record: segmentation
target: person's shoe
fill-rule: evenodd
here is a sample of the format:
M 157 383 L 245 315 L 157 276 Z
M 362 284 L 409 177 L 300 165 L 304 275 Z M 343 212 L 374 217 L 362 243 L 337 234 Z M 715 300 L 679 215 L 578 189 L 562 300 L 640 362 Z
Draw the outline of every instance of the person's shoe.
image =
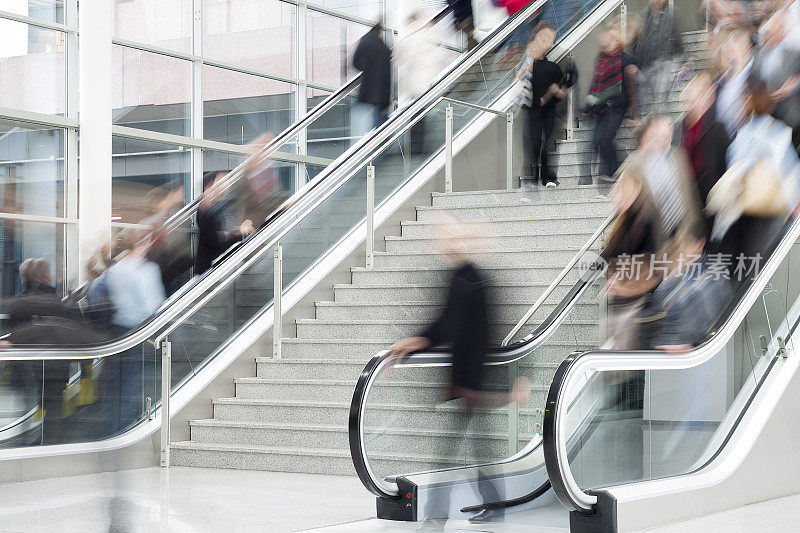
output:
M 483 523 L 491 521 L 494 519 L 501 518 L 504 513 L 497 511 L 489 509 L 483 509 L 473 516 L 469 518 L 469 523 Z
M 555 181 L 548 181 L 545 185 L 546 187 L 551 188 L 557 187 L 559 184 L 558 182 L 554 180 Z

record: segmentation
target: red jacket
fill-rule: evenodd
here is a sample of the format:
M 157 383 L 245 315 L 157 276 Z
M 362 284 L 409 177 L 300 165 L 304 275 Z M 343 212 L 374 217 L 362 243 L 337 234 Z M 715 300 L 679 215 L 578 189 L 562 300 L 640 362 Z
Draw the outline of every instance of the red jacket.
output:
M 502 4 L 506 9 L 509 15 L 513 15 L 522 9 L 529 4 L 531 0 L 503 0 Z

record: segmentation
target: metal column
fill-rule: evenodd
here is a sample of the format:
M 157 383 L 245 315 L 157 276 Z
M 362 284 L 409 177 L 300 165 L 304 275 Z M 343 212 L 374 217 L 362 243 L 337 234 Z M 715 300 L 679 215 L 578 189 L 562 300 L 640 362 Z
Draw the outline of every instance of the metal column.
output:
M 508 432 L 508 452 L 509 456 L 513 456 L 518 452 L 519 432 L 519 405 L 515 402 L 511 402 L 508 407 L 508 421 L 509 425 Z M 510 391 L 519 376 L 519 362 L 514 362 L 508 365 L 509 389 Z
M 446 147 L 445 182 L 445 192 L 449 193 L 453 191 L 453 107 L 448 103 L 445 110 L 446 130 Z
M 375 168 L 371 163 L 367 168 L 366 195 L 366 268 L 372 269 L 374 266 L 374 215 L 375 193 Z
M 282 354 L 282 344 L 281 340 L 282 332 L 282 307 L 281 303 L 282 291 L 282 246 L 279 244 L 274 250 L 274 290 L 273 309 L 274 313 L 273 326 L 273 358 L 280 359 Z
M 171 380 L 171 342 L 165 339 L 160 344 L 162 370 L 161 413 L 161 442 L 160 467 L 167 468 L 170 464 L 170 402 Z
M 506 142 L 507 146 L 506 157 L 506 188 L 510 190 L 513 186 L 512 167 L 513 169 L 513 114 L 509 112 L 506 115 Z

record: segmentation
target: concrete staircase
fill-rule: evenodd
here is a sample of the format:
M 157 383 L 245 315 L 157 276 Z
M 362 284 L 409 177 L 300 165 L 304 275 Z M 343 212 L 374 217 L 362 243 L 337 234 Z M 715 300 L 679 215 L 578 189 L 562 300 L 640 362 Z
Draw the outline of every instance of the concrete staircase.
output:
M 375 268 L 352 267 L 352 283 L 333 286 L 334 301 L 317 302 L 315 318 L 297 320 L 297 337 L 283 340 L 283 359 L 257 358 L 257 376 L 236 378 L 236 397 L 214 401 L 214 419 L 191 421 L 191 441 L 172 445 L 174 464 L 337 474 L 353 474 L 348 448 L 346 425 L 354 384 L 367 359 L 396 340 L 419 332 L 438 312 L 448 283 L 449 268 L 436 257 L 436 216 L 444 211 L 465 224 L 477 223 L 487 233 L 486 245 L 475 256 L 491 283 L 491 322 L 499 342 L 606 216 L 609 204 L 591 188 L 565 186 L 552 190 L 483 191 L 432 195 L 432 205 L 417 208 L 417 220 L 402 223 L 402 235 L 385 239 L 386 252 L 377 253 Z M 455 406 L 438 405 L 448 378 L 442 369 L 407 369 L 394 371 L 391 381 L 378 383 L 371 394 L 367 421 L 368 445 L 377 470 L 384 475 L 454 463 L 460 452 L 431 453 L 431 450 L 458 450 L 463 448 L 463 429 L 457 426 Z M 570 351 L 597 346 L 598 307 L 594 299 L 586 298 L 543 349 L 521 365 L 521 372 L 535 383 L 532 401 L 520 410 L 520 445 L 524 445 L 536 432 L 545 393 L 557 365 Z M 499 459 L 508 449 L 508 414 L 506 408 L 479 414 L 480 437 L 470 440 L 470 453 Z M 577 279 L 571 274 L 546 306 L 532 317 L 531 324 L 540 322 Z M 501 371 L 492 380 L 500 389 L 507 379 Z
M 347 421 L 354 384 L 368 359 L 400 338 L 418 333 L 439 310 L 447 286 L 448 268 L 436 257 L 436 217 L 443 212 L 484 233 L 486 246 L 475 252 L 479 263 L 491 282 L 491 319 L 496 341 L 501 340 L 566 263 L 588 239 L 609 212 L 608 201 L 595 186 L 578 186 L 580 176 L 592 176 L 590 146 L 591 124 L 581 124 L 573 139 L 558 141 L 555 168 L 561 185 L 555 189 L 536 188 L 507 191 L 433 193 L 430 205 L 417 207 L 415 219 L 401 223 L 401 235 L 385 237 L 385 251 L 377 254 L 374 269 L 351 268 L 351 283 L 333 286 L 334 300 L 315 302 L 315 318 L 297 320 L 297 337 L 283 340 L 283 359 L 256 358 L 256 376 L 235 378 L 236 396 L 213 401 L 214 419 L 191 421 L 191 440 L 172 444 L 172 462 L 177 465 L 353 475 L 347 439 Z M 396 369 L 372 388 L 366 420 L 367 448 L 376 473 L 383 476 L 463 463 L 476 454 L 485 459 L 507 457 L 509 413 L 505 408 L 479 413 L 470 424 L 470 442 L 464 441 L 465 427 L 454 406 L 439 403 L 447 378 L 441 369 Z M 534 381 L 532 398 L 519 412 L 519 447 L 525 444 L 539 429 L 544 398 L 557 365 L 573 350 L 597 347 L 599 310 L 594 286 L 548 343 L 520 363 L 520 373 Z M 578 277 L 573 271 L 517 337 L 528 334 L 564 295 Z M 617 137 L 621 160 L 633 147 L 630 128 L 622 128 Z M 686 33 L 687 55 L 698 57 L 704 33 Z M 680 115 L 679 87 L 673 92 L 668 111 L 676 118 Z M 499 369 L 491 379 L 501 390 L 510 379 Z

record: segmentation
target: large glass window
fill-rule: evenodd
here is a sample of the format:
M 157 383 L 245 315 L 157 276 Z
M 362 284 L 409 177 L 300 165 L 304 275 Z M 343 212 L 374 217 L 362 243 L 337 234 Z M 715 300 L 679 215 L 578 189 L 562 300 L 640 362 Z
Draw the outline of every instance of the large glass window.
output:
M 65 18 L 64 14 L 65 4 L 65 0 L 3 0 L 0 4 L 0 8 L 4 11 L 32 18 L 54 23 L 64 23 Z
M 114 124 L 179 135 L 190 135 L 191 62 L 163 55 L 121 46 L 113 46 L 113 79 L 112 100 Z
M 66 99 L 66 72 L 65 33 L 9 20 L 0 19 L 0 106 L 34 112 L 63 115 L 65 111 Z
M 383 11 L 383 6 L 384 0 L 313 0 L 311 3 L 353 16 L 369 20 L 376 21 L 378 17 Z
M 191 52 L 192 22 L 192 0 L 114 0 L 115 4 L 114 25 L 114 36 L 119 38 L 187 53 Z
M 285 77 L 293 77 L 296 73 L 296 30 L 297 8 L 292 4 L 276 0 L 228 0 L 224 2 L 217 0 L 204 0 L 203 27 L 203 56 L 210 59 L 235 64 L 242 67 Z
M 0 119 L 0 212 L 18 214 L 60 217 L 64 215 L 63 195 L 64 187 L 64 130 L 47 126 L 40 126 L 8 120 Z
M 246 144 L 264 134 L 278 134 L 292 124 L 295 119 L 295 85 L 266 78 L 204 65 L 203 72 L 204 119 L 204 135 L 206 139 L 236 144 Z
M 163 207 L 165 212 L 172 212 L 180 208 L 189 196 L 190 186 L 190 149 L 174 145 L 114 136 L 112 140 L 112 219 L 116 222 L 135 223 L 148 222 L 148 217 L 163 216 L 164 212 L 158 213 Z M 172 203 L 168 207 L 164 201 Z M 165 200 L 169 193 L 173 194 Z
M 307 49 L 306 54 L 307 76 L 309 81 L 336 87 L 343 85 L 347 80 L 352 78 L 357 72 L 352 65 L 351 60 L 359 39 L 369 30 L 371 26 L 349 21 L 309 9 L 307 19 Z
M 4 311 L 9 299 L 21 291 L 23 287 L 19 275 L 19 265 L 27 259 L 44 259 L 48 263 L 53 286 L 57 288 L 63 287 L 65 277 L 64 268 L 64 244 L 65 224 L 33 222 L 0 219 L 0 256 L 3 260 L 0 264 L 0 308 Z

